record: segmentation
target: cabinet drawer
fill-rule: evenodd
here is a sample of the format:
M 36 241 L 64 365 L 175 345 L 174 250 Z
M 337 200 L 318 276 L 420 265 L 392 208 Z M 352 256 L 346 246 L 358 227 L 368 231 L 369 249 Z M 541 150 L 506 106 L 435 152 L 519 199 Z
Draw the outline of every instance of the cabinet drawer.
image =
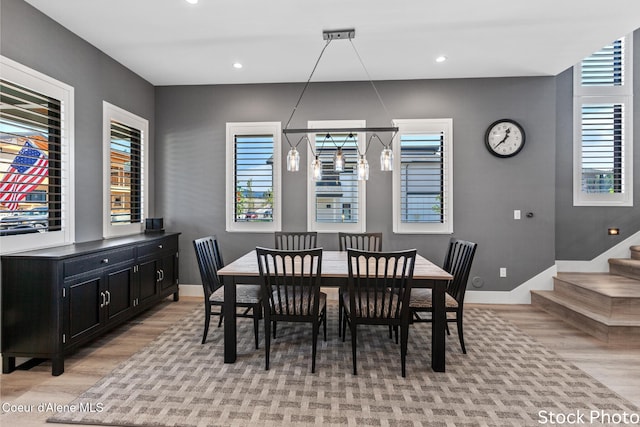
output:
M 177 252 L 178 248 L 178 244 L 177 239 L 171 238 L 162 239 L 147 243 L 139 245 L 138 248 L 138 257 L 142 257 L 157 254 L 163 252 Z
M 123 248 L 115 250 L 102 252 L 86 256 L 78 257 L 64 262 L 64 276 L 68 277 L 98 269 L 122 262 L 134 260 L 135 256 L 134 248 Z

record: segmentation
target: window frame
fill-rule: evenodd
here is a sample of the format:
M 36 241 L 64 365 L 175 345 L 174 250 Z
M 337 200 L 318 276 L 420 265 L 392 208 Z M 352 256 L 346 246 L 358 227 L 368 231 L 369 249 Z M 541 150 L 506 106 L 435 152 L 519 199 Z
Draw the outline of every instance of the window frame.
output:
M 4 56 L 0 55 L 0 66 L 2 70 L 2 78 L 29 89 L 59 100 L 61 107 L 60 162 L 62 166 L 61 175 L 61 229 L 44 233 L 31 233 L 16 235 L 0 236 L 0 253 L 4 254 L 69 244 L 75 242 L 75 224 L 74 149 L 74 88 L 62 82 L 23 65 Z
M 394 126 L 399 128 L 392 142 L 392 148 L 394 155 L 394 162 L 392 176 L 393 233 L 398 234 L 453 234 L 453 121 L 450 117 L 440 119 L 393 119 Z M 445 211 L 443 222 L 439 223 L 408 223 L 402 222 L 401 205 L 402 200 L 401 177 L 401 138 L 403 134 L 437 133 L 441 131 L 444 135 L 443 149 L 444 158 L 443 162 L 444 172 L 443 178 L 444 182 L 444 206 L 448 207 Z
M 281 206 L 282 193 L 281 178 L 282 155 L 281 144 L 281 122 L 226 122 L 226 193 L 225 197 L 226 203 L 226 232 L 242 232 L 269 233 L 281 230 L 282 211 Z M 236 195 L 235 182 L 235 161 L 234 156 L 236 135 L 273 135 L 273 185 L 272 222 L 236 222 L 235 199 Z
M 575 66 L 573 72 L 573 206 L 619 206 L 624 207 L 633 206 L 633 40 L 633 34 L 623 37 L 623 47 L 622 66 L 623 83 L 618 86 L 582 86 L 582 61 Z M 619 193 L 583 193 L 582 188 L 582 151 L 583 147 L 582 132 L 582 108 L 586 105 L 598 105 L 601 104 L 622 104 L 622 173 L 623 191 Z
M 307 167 L 307 227 L 308 231 L 314 231 L 322 233 L 334 233 L 341 232 L 362 233 L 366 231 L 366 214 L 367 210 L 366 201 L 366 181 L 358 181 L 358 221 L 354 223 L 323 223 L 315 221 L 316 187 L 316 181 L 313 180 L 313 173 L 312 168 Z M 310 129 L 321 128 L 361 128 L 366 127 L 366 120 L 330 120 L 328 121 L 308 121 L 307 127 Z M 359 152 L 364 154 L 366 145 L 366 133 L 358 131 L 355 135 Z M 309 141 L 313 141 L 314 151 L 315 153 L 315 138 L 318 133 L 308 133 L 307 137 Z M 310 165 L 313 158 L 312 150 L 307 150 L 307 165 Z
M 149 216 L 149 140 L 149 124 L 148 120 L 103 100 L 103 238 L 109 238 L 142 233 L 144 230 L 145 218 Z M 129 224 L 123 224 L 115 225 L 111 224 L 111 125 L 112 119 L 141 131 L 141 185 L 141 203 L 140 222 Z

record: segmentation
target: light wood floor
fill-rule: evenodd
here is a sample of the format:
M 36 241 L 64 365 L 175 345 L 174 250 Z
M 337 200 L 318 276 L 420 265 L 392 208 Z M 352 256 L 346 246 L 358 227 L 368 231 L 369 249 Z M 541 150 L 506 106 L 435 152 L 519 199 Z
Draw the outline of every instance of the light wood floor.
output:
M 65 360 L 65 374 L 58 377 L 51 376 L 50 364 L 46 362 L 27 371 L 20 370 L 0 376 L 0 400 L 4 406 L 0 412 L 0 425 L 25 427 L 46 425 L 45 421 L 52 413 L 37 413 L 37 407 L 40 403 L 67 404 L 91 386 L 120 363 L 148 344 L 159 334 L 201 304 L 198 298 L 182 297 L 176 304 L 170 299 L 133 320 L 128 324 L 113 331 L 104 337 L 82 348 Z M 512 322 L 525 332 L 607 386 L 640 408 L 640 348 L 622 348 L 604 344 L 542 311 L 528 305 L 474 305 L 478 307 L 491 309 L 503 318 Z M 36 412 L 20 414 L 15 406 L 7 412 L 6 404 L 15 405 L 33 405 Z

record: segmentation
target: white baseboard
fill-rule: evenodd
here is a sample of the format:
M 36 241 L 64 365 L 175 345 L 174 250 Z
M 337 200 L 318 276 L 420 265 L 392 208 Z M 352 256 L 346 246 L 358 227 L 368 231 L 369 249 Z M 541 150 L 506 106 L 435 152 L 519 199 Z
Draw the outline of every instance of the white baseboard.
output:
M 629 258 L 629 247 L 635 245 L 640 245 L 640 232 L 638 232 L 591 260 L 585 261 L 566 261 L 560 260 L 556 261 L 555 265 L 542 272 L 510 291 L 474 291 L 468 290 L 465 297 L 465 302 L 484 304 L 531 304 L 530 290 L 553 290 L 553 276 L 560 272 L 609 272 L 608 258 Z
M 640 232 L 638 232 L 591 260 L 587 261 L 564 260 L 556 261 L 558 272 L 608 272 L 609 268 L 608 259 L 613 258 L 629 258 L 630 254 L 629 247 L 635 245 L 640 245 Z
M 204 298 L 204 293 L 202 285 L 185 284 L 179 284 L 179 292 L 180 296 L 199 297 Z
M 528 280 L 511 291 L 477 291 L 467 290 L 465 297 L 465 302 L 469 303 L 488 304 L 531 304 L 530 290 L 551 290 L 553 287 L 553 276 L 557 274 L 556 266 L 554 265 Z

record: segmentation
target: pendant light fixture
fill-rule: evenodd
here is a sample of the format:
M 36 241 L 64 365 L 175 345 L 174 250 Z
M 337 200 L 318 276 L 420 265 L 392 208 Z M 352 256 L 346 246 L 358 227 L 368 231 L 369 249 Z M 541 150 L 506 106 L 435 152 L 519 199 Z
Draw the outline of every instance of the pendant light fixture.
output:
M 287 170 L 290 171 L 295 172 L 299 171 L 300 159 L 300 155 L 295 146 L 291 147 L 287 155 Z
M 345 159 L 344 154 L 342 150 L 342 147 L 338 147 L 334 155 L 334 170 L 337 172 L 342 172 L 344 171 L 345 163 Z
M 315 155 L 315 159 L 313 160 L 311 164 L 312 172 L 312 179 L 315 181 L 320 181 L 322 178 L 322 164 L 320 160 L 318 155 Z
M 367 160 L 364 156 L 364 154 L 361 154 L 359 160 L 358 158 L 357 167 L 357 174 L 358 180 L 368 180 L 369 176 L 369 165 Z
M 290 128 L 289 126 L 325 51 L 333 40 L 345 39 L 349 40 L 360 63 L 381 105 L 389 117 L 389 113 L 353 42 L 355 35 L 355 29 L 346 29 L 344 30 L 323 30 L 323 38 L 326 42 L 320 53 L 285 126 L 282 132 L 290 147 L 287 157 L 287 171 L 299 171 L 299 154 L 296 148 L 299 143 L 293 146 L 288 138 L 288 134 L 310 134 L 325 133 L 329 138 L 332 134 L 349 134 L 351 138 L 356 133 L 372 133 L 384 146 L 380 157 L 381 171 L 393 171 L 393 153 L 391 149 L 391 142 L 398 130 L 398 126 L 389 126 L 350 128 Z M 369 175 L 369 165 L 366 156 L 367 149 L 362 153 L 358 150 L 358 157 L 356 170 L 359 180 L 367 180 Z M 341 146 L 337 146 L 334 158 L 334 171 L 339 172 L 345 171 L 345 157 Z M 320 179 L 322 168 L 320 158 L 316 155 L 311 164 L 312 170 L 312 176 L 314 180 Z M 377 134 L 380 133 L 392 133 L 388 144 L 384 144 Z M 309 141 L 311 150 L 311 142 Z
M 393 164 L 394 156 L 392 151 L 389 146 L 385 146 L 382 151 L 380 157 L 380 163 L 381 171 L 393 171 Z

